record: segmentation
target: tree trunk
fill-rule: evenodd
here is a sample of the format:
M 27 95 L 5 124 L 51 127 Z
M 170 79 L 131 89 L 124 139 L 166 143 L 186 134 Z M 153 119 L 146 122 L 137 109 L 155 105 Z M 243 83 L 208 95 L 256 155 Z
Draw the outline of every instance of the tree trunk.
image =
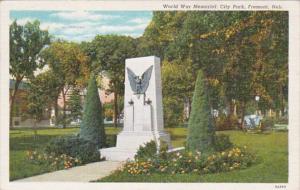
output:
M 63 121 L 63 128 L 66 128 L 66 95 L 64 91 L 65 90 L 62 90 L 63 102 L 63 119 L 62 117 Z
M 281 95 L 280 93 L 281 97 L 281 105 L 280 110 L 281 108 L 281 112 L 282 116 L 281 114 L 282 118 L 285 114 L 284 111 L 285 107 L 284 109 L 284 97 L 283 88 L 281 88 Z
M 241 129 L 244 129 L 244 123 L 245 109 L 245 103 L 243 102 L 241 102 L 241 121 L 240 125 Z
M 34 119 L 34 127 L 33 125 L 34 131 L 34 143 L 37 139 L 37 119 Z
M 58 126 L 58 105 L 57 100 L 58 102 L 58 97 L 57 97 L 55 102 L 54 103 L 54 108 L 55 122 L 55 126 Z
M 10 102 L 10 117 L 9 115 L 10 119 L 9 124 L 10 124 L 10 128 L 13 128 L 12 117 L 13 119 L 13 109 L 15 101 L 16 96 L 18 91 L 19 86 L 22 80 L 20 80 L 16 79 L 16 80 L 13 93 L 12 94 Z
M 114 127 L 117 127 L 118 121 L 118 96 L 116 92 L 114 92 Z

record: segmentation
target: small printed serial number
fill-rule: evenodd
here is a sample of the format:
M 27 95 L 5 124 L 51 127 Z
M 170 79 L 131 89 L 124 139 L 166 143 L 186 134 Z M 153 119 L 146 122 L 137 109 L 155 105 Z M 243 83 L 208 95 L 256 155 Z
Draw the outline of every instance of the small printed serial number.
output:
M 277 189 L 281 189 L 286 188 L 286 185 L 275 185 L 276 190 Z

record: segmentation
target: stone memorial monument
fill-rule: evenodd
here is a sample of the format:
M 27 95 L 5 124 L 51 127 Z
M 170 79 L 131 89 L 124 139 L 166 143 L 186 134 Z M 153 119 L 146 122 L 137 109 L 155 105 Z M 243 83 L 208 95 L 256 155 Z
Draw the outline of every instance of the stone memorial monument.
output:
M 117 136 L 117 140 L 116 147 L 100 149 L 101 156 L 106 158 L 108 160 L 112 160 L 123 161 L 127 159 L 133 159 L 135 154 L 139 147 L 141 145 L 152 140 L 159 146 L 161 140 L 166 142 L 170 146 L 170 136 L 164 130 L 163 116 L 162 99 L 161 74 L 160 63 L 160 58 L 153 56 L 145 57 L 126 59 L 125 68 L 125 83 L 124 106 L 124 126 L 122 131 Z

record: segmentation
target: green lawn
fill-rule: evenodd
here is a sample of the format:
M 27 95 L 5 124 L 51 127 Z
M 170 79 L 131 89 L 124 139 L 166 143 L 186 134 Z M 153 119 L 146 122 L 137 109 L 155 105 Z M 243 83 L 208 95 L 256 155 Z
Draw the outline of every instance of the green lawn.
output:
M 247 169 L 225 173 L 204 175 L 189 175 L 185 174 L 175 175 L 159 175 L 159 174 L 148 176 L 116 176 L 112 175 L 100 180 L 107 182 L 113 181 L 132 182 L 264 182 L 285 183 L 288 179 L 288 139 L 287 132 L 273 132 L 269 134 L 255 134 L 245 133 L 238 131 L 224 131 L 226 132 L 221 132 L 229 135 L 232 141 L 237 145 L 245 145 L 254 151 L 259 158 L 258 163 Z M 33 135 L 33 131 L 28 129 L 19 129 L 10 131 L 10 180 L 13 180 L 48 172 L 47 167 L 31 164 L 26 158 L 26 151 L 43 148 L 43 147 L 50 139 L 58 136 L 76 134 L 80 128 L 70 128 L 66 129 L 38 129 L 38 138 L 34 140 Z M 177 147 L 182 146 L 185 140 L 186 130 L 185 128 L 175 128 L 173 129 L 166 129 L 171 135 L 173 147 Z M 106 128 L 106 133 L 109 135 L 117 134 L 120 129 L 110 128 Z
M 44 173 L 49 171 L 48 166 L 38 165 L 34 164 L 28 161 L 26 157 L 26 150 L 38 150 L 43 148 L 46 143 L 50 140 L 59 136 L 72 135 L 79 133 L 79 128 L 68 128 L 64 129 L 54 128 L 47 128 L 45 129 L 38 129 L 37 132 L 38 135 L 36 139 L 34 139 L 34 133 L 32 129 L 18 129 L 10 130 L 10 180 L 14 180 L 18 179 L 32 176 Z M 117 134 L 120 129 L 116 129 L 109 126 L 106 130 L 106 134 L 109 135 Z
M 193 174 L 178 174 L 176 175 L 156 174 L 148 176 L 144 175 L 137 176 L 121 175 L 113 175 L 104 178 L 99 182 L 242 182 L 249 183 L 253 182 L 270 183 L 288 183 L 288 132 L 274 132 L 267 134 L 256 134 L 246 133 L 239 131 L 226 131 L 221 133 L 228 134 L 233 142 L 237 145 L 243 146 L 246 145 L 254 152 L 255 152 L 258 158 L 258 162 L 254 165 L 246 169 L 223 173 L 201 175 Z M 185 140 L 186 129 L 180 128 L 176 129 L 166 129 L 172 134 L 172 142 L 174 146 L 179 146 Z

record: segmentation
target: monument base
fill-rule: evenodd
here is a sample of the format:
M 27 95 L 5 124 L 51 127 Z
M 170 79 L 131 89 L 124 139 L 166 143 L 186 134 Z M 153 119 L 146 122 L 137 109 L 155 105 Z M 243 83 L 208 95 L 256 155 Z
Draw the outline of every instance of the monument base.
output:
M 158 132 L 146 131 L 137 132 L 129 131 L 122 131 L 117 137 L 117 142 L 116 147 L 107 148 L 101 149 L 99 150 L 101 155 L 101 157 L 105 157 L 107 161 L 108 160 L 117 161 L 133 160 L 136 153 L 139 147 L 145 143 L 149 142 L 152 140 L 156 141 L 154 142 L 158 142 L 161 140 L 167 143 L 170 149 L 171 147 L 170 135 L 162 131 Z

